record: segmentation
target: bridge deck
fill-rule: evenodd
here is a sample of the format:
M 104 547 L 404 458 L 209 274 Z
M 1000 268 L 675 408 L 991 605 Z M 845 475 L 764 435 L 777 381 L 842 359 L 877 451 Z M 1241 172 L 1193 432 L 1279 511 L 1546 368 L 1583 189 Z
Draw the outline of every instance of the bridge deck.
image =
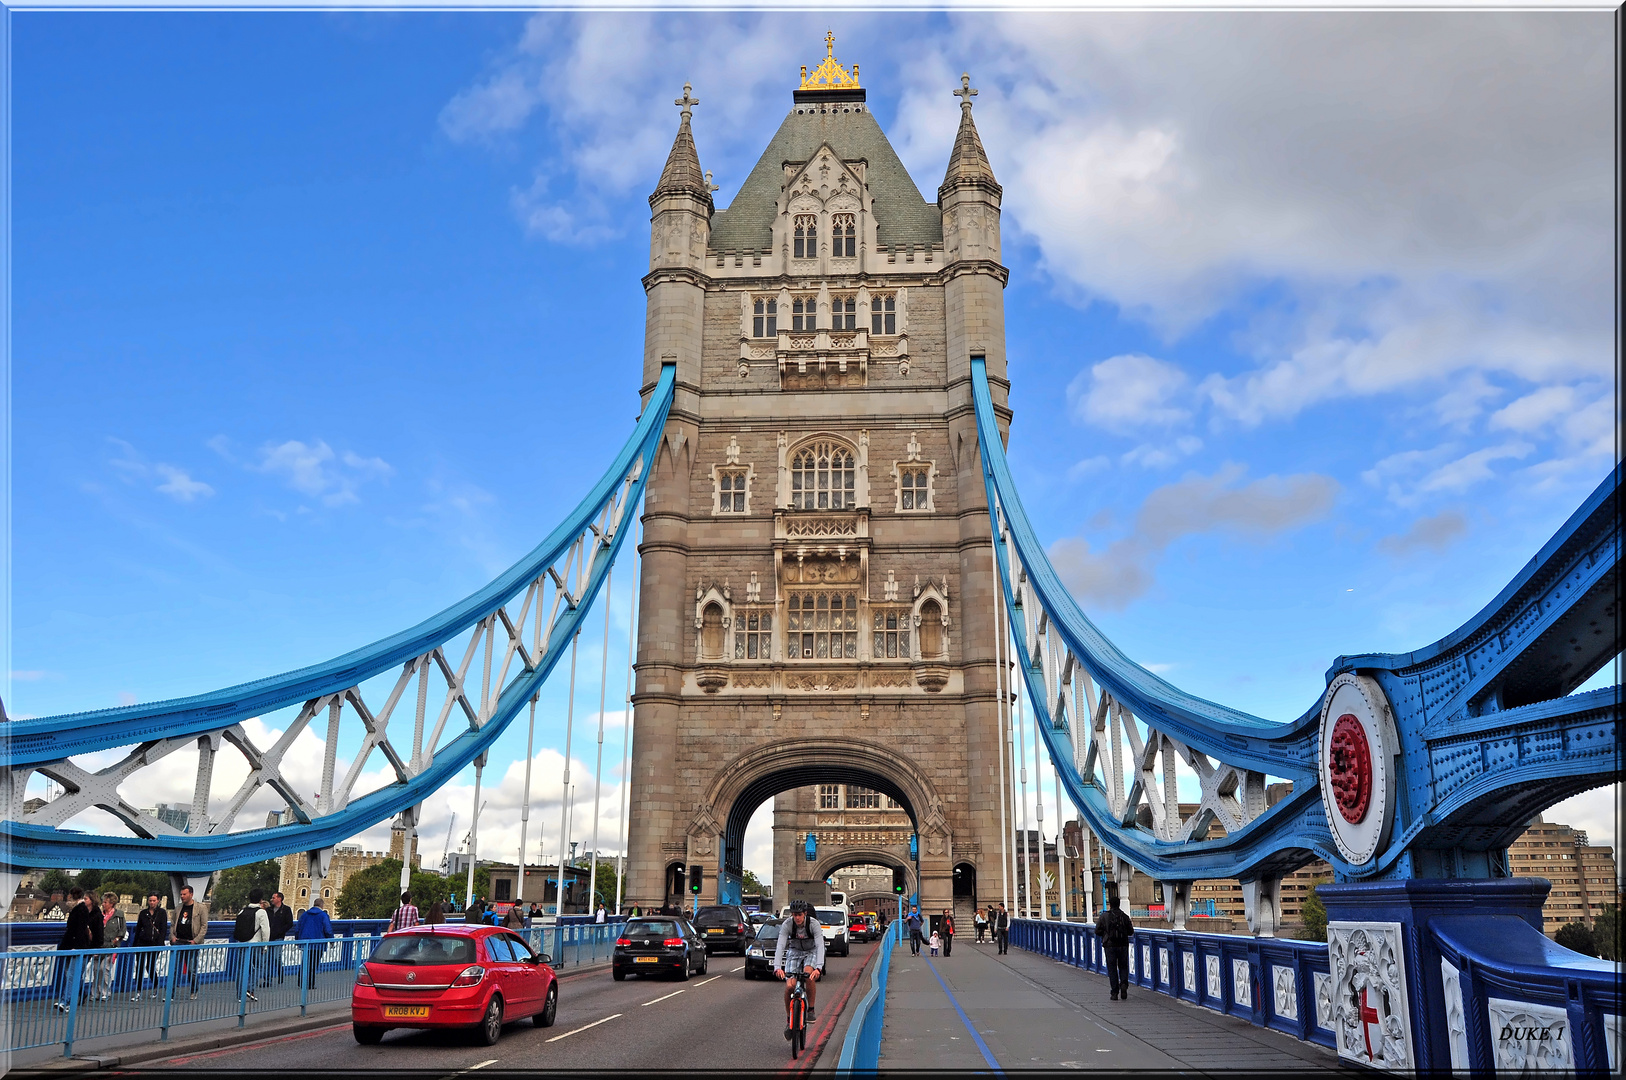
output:
M 911 955 L 906 943 L 894 949 L 889 976 L 879 1067 L 916 1070 L 1125 1069 L 1221 1071 L 1332 1071 L 1344 1068 L 1331 1050 L 1135 987 L 1125 1001 L 1110 1001 L 1106 978 L 1015 948 L 1000 957 L 992 943 L 977 946 L 969 935 L 957 939 L 951 956 Z

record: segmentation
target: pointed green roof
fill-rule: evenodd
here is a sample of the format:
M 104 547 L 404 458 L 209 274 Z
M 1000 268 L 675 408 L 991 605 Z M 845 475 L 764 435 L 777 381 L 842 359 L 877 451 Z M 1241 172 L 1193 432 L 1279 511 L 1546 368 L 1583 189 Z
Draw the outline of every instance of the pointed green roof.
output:
M 716 212 L 712 218 L 710 247 L 715 251 L 767 250 L 772 244 L 772 228 L 784 179 L 783 163 L 810 161 L 821 144 L 827 142 L 843 160 L 864 159 L 867 163 L 866 178 L 878 227 L 878 241 L 882 246 L 940 244 L 943 236 L 939 208 L 926 202 L 871 113 L 861 105 L 833 103 L 823 108 L 799 106 L 791 110 L 727 208 Z

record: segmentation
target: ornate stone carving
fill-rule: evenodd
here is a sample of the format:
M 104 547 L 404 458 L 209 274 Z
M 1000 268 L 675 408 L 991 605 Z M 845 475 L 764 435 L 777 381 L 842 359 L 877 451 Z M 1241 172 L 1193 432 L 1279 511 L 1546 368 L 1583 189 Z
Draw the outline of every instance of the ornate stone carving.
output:
M 939 693 L 947 683 L 950 673 L 949 669 L 946 665 L 939 663 L 923 663 L 913 664 L 913 671 L 915 680 L 927 693 Z
M 1218 956 L 1209 955 L 1205 957 L 1207 995 L 1209 999 L 1216 1002 L 1221 1000 L 1223 996 L 1220 965 L 1220 960 Z
M 1170 953 L 1168 948 L 1160 948 L 1160 977 L 1162 984 L 1168 985 L 1170 981 L 1171 968 L 1170 959 Z
M 858 680 L 855 674 L 840 674 L 828 672 L 788 673 L 785 678 L 785 685 L 789 689 L 813 692 L 823 692 L 855 689 Z
M 1329 923 L 1329 960 L 1332 973 L 1336 1043 L 1340 1057 L 1389 1070 L 1410 1070 L 1414 1059 L 1406 989 L 1406 977 L 1401 925 L 1397 923 Z
M 908 688 L 914 684 L 914 677 L 912 673 L 906 671 L 890 670 L 879 670 L 870 672 L 867 682 L 872 687 Z
M 1326 1030 L 1333 1030 L 1335 1022 L 1332 979 L 1329 974 L 1317 972 L 1313 974 L 1314 1008 L 1315 1025 Z
M 1296 975 L 1293 968 L 1285 965 L 1273 965 L 1271 969 L 1272 973 L 1273 999 L 1273 1014 L 1278 1017 L 1296 1020 L 1298 1016 L 1296 985 Z
M 1140 950 L 1141 956 L 1141 971 L 1149 977 L 1152 969 L 1151 949 L 1150 945 L 1142 945 Z
M 1449 1052 L 1453 1071 L 1468 1071 L 1468 1050 L 1465 1017 L 1460 980 L 1460 972 L 1442 956 L 1441 961 L 1443 995 L 1446 1014 Z
M 854 537 L 858 536 L 858 523 L 856 517 L 800 517 L 788 518 L 785 524 L 785 535 L 788 539 L 799 538 Z
M 1188 951 L 1182 951 L 1182 965 L 1183 977 L 1182 990 L 1195 990 L 1196 983 L 1195 972 L 1195 953 Z
M 739 689 L 762 689 L 771 688 L 773 684 L 773 677 L 771 672 L 759 671 L 757 672 L 741 672 L 733 674 L 732 679 L 734 686 Z
M 1574 1058 L 1569 1021 L 1566 1009 L 1492 997 L 1487 1000 L 1488 1020 L 1493 1046 L 1495 1068 L 1498 1073 L 1519 1074 L 1554 1072 L 1574 1073 Z
M 1253 1006 L 1250 966 L 1247 960 L 1234 958 L 1232 962 L 1233 974 L 1233 999 L 1236 1004 L 1249 1007 Z
M 729 684 L 729 673 L 726 668 L 718 666 L 709 666 L 696 669 L 696 684 L 703 692 L 713 695 Z

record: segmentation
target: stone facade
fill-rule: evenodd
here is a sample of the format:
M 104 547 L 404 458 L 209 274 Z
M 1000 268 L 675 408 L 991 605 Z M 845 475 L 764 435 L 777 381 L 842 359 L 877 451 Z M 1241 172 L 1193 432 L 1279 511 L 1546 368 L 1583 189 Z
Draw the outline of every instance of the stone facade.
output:
M 984 356 L 1002 426 L 1007 424 L 999 195 L 964 95 L 961 125 L 935 208 L 923 199 L 868 110 L 863 90 L 843 88 L 799 91 L 767 150 L 726 209 L 716 210 L 695 149 L 688 92 L 672 153 L 653 196 L 643 392 L 653 388 L 664 363 L 676 364 L 676 397 L 645 494 L 627 903 L 656 907 L 672 896 L 676 866 L 705 866 L 702 902 L 737 899 L 744 827 L 754 809 L 776 795 L 776 837 L 794 834 L 809 784 L 859 785 L 894 800 L 920 838 L 919 887 L 923 905 L 949 906 L 955 874 L 998 878 L 999 801 L 990 535 L 971 397 L 970 358 Z M 876 864 L 904 863 L 893 843 Z

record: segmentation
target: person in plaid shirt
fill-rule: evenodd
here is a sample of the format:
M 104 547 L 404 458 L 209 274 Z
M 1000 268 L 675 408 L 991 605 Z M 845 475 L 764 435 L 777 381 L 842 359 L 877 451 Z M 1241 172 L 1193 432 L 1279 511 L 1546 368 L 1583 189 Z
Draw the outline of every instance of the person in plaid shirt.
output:
M 419 915 L 418 910 L 411 902 L 411 896 L 409 892 L 401 892 L 401 905 L 397 908 L 392 917 L 389 928 L 390 932 L 412 927 L 419 923 Z

